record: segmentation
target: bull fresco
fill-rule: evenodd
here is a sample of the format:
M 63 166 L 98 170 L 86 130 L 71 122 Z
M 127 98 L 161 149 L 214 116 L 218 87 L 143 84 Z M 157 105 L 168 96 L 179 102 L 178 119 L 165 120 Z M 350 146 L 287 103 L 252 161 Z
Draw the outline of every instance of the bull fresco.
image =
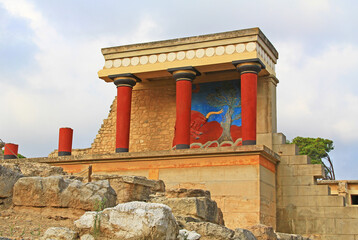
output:
M 242 144 L 241 123 L 241 109 L 240 86 L 239 80 L 231 80 L 233 81 L 211 82 L 209 83 L 193 84 L 192 97 L 191 118 L 190 141 L 190 148 L 200 148 L 224 146 L 237 146 Z

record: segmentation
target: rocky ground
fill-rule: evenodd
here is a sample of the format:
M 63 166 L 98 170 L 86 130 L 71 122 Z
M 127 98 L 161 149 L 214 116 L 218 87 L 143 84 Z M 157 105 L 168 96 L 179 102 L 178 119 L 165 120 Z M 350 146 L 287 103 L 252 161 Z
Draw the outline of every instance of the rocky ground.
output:
M 12 162 L 0 165 L 0 240 L 17 239 L 36 239 L 67 240 L 122 239 L 133 240 L 137 239 L 156 240 L 257 240 L 309 240 L 296 235 L 275 233 L 272 227 L 259 224 L 245 229 L 230 229 L 225 227 L 222 213 L 216 202 L 211 199 L 210 192 L 199 189 L 166 189 L 163 181 L 149 180 L 144 177 L 111 175 L 92 175 L 93 182 L 84 182 L 65 173 L 61 168 L 38 164 Z
M 61 217 L 57 216 L 53 217 L 44 215 L 42 215 L 38 212 L 34 211 L 17 211 L 13 209 L 8 209 L 0 212 L 0 236 L 4 238 L 17 239 L 39 239 L 49 227 L 66 227 L 72 229 L 74 228 L 72 219 L 65 217 Z

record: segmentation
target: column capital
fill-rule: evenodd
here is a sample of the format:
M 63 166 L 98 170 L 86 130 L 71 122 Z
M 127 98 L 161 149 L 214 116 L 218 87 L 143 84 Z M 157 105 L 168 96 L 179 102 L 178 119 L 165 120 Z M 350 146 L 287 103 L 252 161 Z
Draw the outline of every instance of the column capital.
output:
M 114 81 L 114 83 L 117 87 L 122 86 L 127 86 L 132 88 L 132 87 L 136 85 L 137 82 L 141 82 L 141 79 L 132 74 L 128 73 L 124 74 L 120 74 L 112 75 L 107 76 Z
M 197 69 L 191 66 L 186 66 L 188 67 L 170 68 L 166 70 L 170 73 L 171 73 L 176 81 L 181 81 L 183 80 L 188 81 L 192 81 L 197 77 L 195 76 L 200 76 L 201 74 Z
M 232 64 L 236 67 L 237 71 L 241 74 L 248 73 L 252 73 L 257 74 L 262 70 L 260 69 L 265 69 L 265 66 L 259 58 L 255 58 L 253 59 L 249 59 L 233 61 Z

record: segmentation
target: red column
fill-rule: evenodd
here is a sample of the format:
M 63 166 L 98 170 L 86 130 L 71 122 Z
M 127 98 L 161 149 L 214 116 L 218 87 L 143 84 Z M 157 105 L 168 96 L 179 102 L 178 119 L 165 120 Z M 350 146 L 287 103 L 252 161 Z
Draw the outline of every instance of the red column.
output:
M 258 59 L 249 59 L 251 60 L 234 61 L 233 64 L 235 65 L 241 76 L 241 101 L 242 135 L 242 141 L 243 145 L 256 145 L 256 133 L 257 111 L 257 78 L 258 74 L 264 66 L 262 62 Z
M 131 74 L 121 74 L 117 75 L 112 75 L 108 77 L 113 79 L 114 83 L 117 87 L 117 111 L 116 132 L 116 153 L 124 152 L 128 152 L 129 146 L 130 127 L 131 107 L 132 89 L 140 79 Z
M 15 159 L 17 158 L 18 150 L 18 145 L 16 144 L 11 143 L 7 143 L 5 144 L 4 153 L 4 159 Z
M 191 67 L 184 67 L 180 68 L 168 69 L 169 72 L 173 74 L 173 76 L 176 81 L 176 114 L 175 137 L 175 149 L 185 149 L 190 148 L 190 132 L 191 102 L 192 86 L 192 82 L 195 78 L 195 77 L 201 75 L 195 68 Z
M 73 131 L 73 129 L 69 128 L 60 128 L 59 131 L 59 141 L 58 152 L 58 156 L 66 156 L 71 155 L 72 149 Z

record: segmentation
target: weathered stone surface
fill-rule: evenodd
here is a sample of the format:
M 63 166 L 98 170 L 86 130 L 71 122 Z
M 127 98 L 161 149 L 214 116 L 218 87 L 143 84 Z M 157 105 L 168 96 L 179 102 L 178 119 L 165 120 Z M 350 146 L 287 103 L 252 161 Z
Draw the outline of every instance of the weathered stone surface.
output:
M 238 238 L 234 238 L 235 234 L 236 233 L 232 230 L 220 225 L 211 223 L 209 222 L 186 222 L 185 224 L 184 222 L 185 229 L 189 230 L 190 231 L 194 231 L 200 234 L 201 236 L 200 240 L 227 240 L 240 239 Z
M 248 230 L 239 228 L 236 228 L 235 231 L 234 239 L 247 240 L 256 240 L 256 238 L 253 233 Z
M 95 238 L 90 234 L 85 234 L 81 236 L 80 239 L 81 240 L 95 240 Z
M 117 194 L 117 203 L 123 203 L 133 201 L 147 201 L 150 197 L 151 194 L 158 192 L 165 192 L 165 183 L 161 180 L 148 180 L 147 178 L 138 176 L 131 176 L 109 175 L 92 175 L 92 180 L 109 180 L 110 184 Z
M 251 231 L 257 239 L 258 240 L 277 240 L 277 237 L 272 227 L 261 224 L 258 224 L 247 228 L 247 230 Z
M 182 230 L 179 230 L 178 240 L 197 240 L 201 238 L 201 235 L 197 233 L 194 231 L 189 231 L 185 229 L 180 229 Z
M 210 191 L 208 191 L 200 189 L 190 189 L 180 188 L 176 188 L 174 189 L 170 189 L 166 190 L 165 195 L 168 198 L 176 198 L 195 197 L 206 197 L 210 199 L 211 199 Z
M 78 233 L 74 231 L 64 227 L 50 227 L 52 228 L 48 228 L 41 239 L 42 240 L 73 240 L 77 239 Z
M 44 177 L 60 175 L 64 175 L 68 174 L 63 170 L 63 168 L 55 166 L 51 166 L 48 164 L 43 163 L 29 162 L 25 160 L 20 160 L 17 159 L 13 160 L 8 160 L 2 165 L 4 166 L 22 174 L 23 175 L 28 177 L 33 176 L 37 176 Z
M 179 233 L 179 229 L 174 217 L 169 207 L 162 204 L 139 202 L 131 202 L 129 203 L 119 204 L 115 207 L 111 208 L 107 208 L 99 212 L 86 212 L 79 220 L 75 221 L 75 225 L 80 231 L 81 235 L 92 231 L 96 220 L 100 219 L 100 227 L 101 237 L 119 239 L 146 239 L 167 240 L 176 239 Z
M 223 225 L 222 214 L 220 209 L 218 209 L 216 202 L 206 197 L 198 197 L 176 198 L 155 197 L 150 200 L 151 202 L 160 203 L 167 205 L 171 208 L 175 216 L 190 216 L 198 219 L 202 221 L 206 221 Z
M 277 236 L 277 240 L 310 240 L 312 239 L 308 238 L 298 235 L 294 234 L 282 233 L 277 232 L 276 234 Z
M 62 207 L 89 210 L 96 210 L 98 204 L 101 203 L 105 207 L 115 206 L 116 194 L 109 184 L 106 180 L 87 183 L 85 184 L 77 180 L 66 179 L 61 176 L 52 176 L 50 177 L 23 177 L 14 185 L 13 200 L 14 205 L 21 206 L 44 207 Z
M 13 191 L 13 187 L 16 182 L 23 176 L 22 174 L 12 170 L 12 169 L 0 165 L 0 198 L 7 198 L 12 196 Z

